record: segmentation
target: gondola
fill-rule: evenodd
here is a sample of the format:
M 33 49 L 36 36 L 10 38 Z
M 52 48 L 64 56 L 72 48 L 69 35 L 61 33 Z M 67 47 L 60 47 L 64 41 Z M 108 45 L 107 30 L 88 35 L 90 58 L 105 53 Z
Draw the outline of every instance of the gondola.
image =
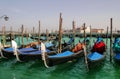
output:
M 18 62 L 19 60 L 22 61 L 26 61 L 30 60 L 41 59 L 41 50 L 30 47 L 28 48 L 18 48 L 18 50 L 16 45 L 16 48 L 14 48 L 12 47 L 1 49 L 3 56 L 7 58 L 11 58 L 16 56 L 17 55 L 17 57 L 19 58 Z M 49 54 L 55 54 L 55 52 L 48 49 L 46 49 L 46 53 Z M 15 41 L 12 40 L 12 42 L 13 42 L 17 45 Z M 15 54 L 15 52 L 17 52 L 17 54 Z M 14 50 L 16 49 L 16 51 Z
M 49 42 L 45 42 L 45 45 L 47 49 L 52 50 L 57 50 L 58 48 L 58 41 L 57 43 L 58 39 L 56 38 L 57 39 Z M 70 38 L 68 42 L 65 42 L 65 40 L 63 40 L 62 47 L 62 49 L 63 47 L 62 52 L 72 49 L 71 47 L 72 47 L 74 40 L 73 38 Z
M 115 38 L 115 40 L 113 46 L 114 59 L 116 62 L 120 63 L 120 38 Z
M 77 50 L 73 52 L 74 48 L 72 51 L 70 50 L 65 51 L 57 54 L 55 55 L 49 55 L 43 52 L 42 53 L 42 58 L 44 61 L 45 66 L 48 67 L 54 66 L 60 64 L 70 61 L 73 61 L 71 60 L 82 58 L 80 57 L 84 56 L 84 51 L 82 47 L 83 43 L 80 43 L 76 45 L 75 48 L 76 49 L 77 47 Z M 81 44 L 81 48 L 80 46 Z
M 68 42 L 65 42 L 65 39 L 64 42 L 62 44 L 62 49 L 63 47 L 62 52 L 69 50 L 71 50 L 73 46 L 74 40 L 74 39 L 75 38 L 71 37 Z
M 24 51 L 19 50 L 17 51 L 20 61 L 25 61 L 34 60 L 38 59 L 41 60 L 41 50 L 29 51 L 26 52 Z M 55 54 L 55 51 L 51 51 L 47 49 L 46 48 L 46 53 L 50 55 L 51 54 Z
M 52 41 L 46 41 L 48 42 L 44 42 L 47 49 L 52 50 L 56 49 L 55 48 L 55 44 L 52 43 Z M 34 48 L 38 49 L 39 47 L 39 45 L 35 45 Z
M 87 55 L 88 63 L 90 67 L 93 66 L 100 65 L 98 64 L 102 63 L 102 61 L 104 61 L 106 56 L 105 51 L 105 44 L 102 40 L 102 38 L 98 37 L 97 40 L 93 46 L 91 52 Z
M 41 37 L 39 40 L 46 41 L 48 39 L 45 37 Z M 39 37 L 33 36 L 29 37 L 32 39 L 38 40 L 38 38 Z
M 83 56 L 84 54 L 83 50 L 79 51 L 76 53 L 70 51 L 66 51 L 55 55 L 47 55 L 46 58 L 47 63 L 46 61 L 47 65 L 48 66 L 50 66 L 48 67 L 52 66 L 64 63 L 68 61 L 73 61 L 71 60 L 77 59 Z

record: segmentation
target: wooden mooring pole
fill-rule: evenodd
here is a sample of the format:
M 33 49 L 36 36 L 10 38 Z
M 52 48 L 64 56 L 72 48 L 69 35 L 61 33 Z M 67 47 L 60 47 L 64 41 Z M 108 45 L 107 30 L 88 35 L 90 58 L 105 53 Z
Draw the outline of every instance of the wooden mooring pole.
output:
M 88 71 L 89 69 L 88 64 L 87 57 L 86 44 L 86 33 L 85 28 L 86 30 L 85 24 L 84 22 L 83 26 L 84 30 L 84 46 L 83 47 L 84 51 L 85 61 L 87 69 Z
M 62 17 L 62 13 L 60 13 L 59 24 L 59 45 L 58 52 L 59 54 L 62 50 L 62 46 L 61 42 L 62 36 L 62 19 L 63 21 Z
M 28 42 L 28 34 L 27 29 L 26 27 L 25 33 L 27 42 Z
M 75 40 L 76 32 L 75 21 L 72 22 L 73 30 L 73 40 L 74 38 L 73 47 L 75 44 Z
M 12 31 L 12 25 L 10 28 L 10 41 L 12 41 L 14 39 Z M 10 44 L 12 47 L 12 42 Z
M 91 44 L 92 46 L 92 42 L 91 39 L 92 41 L 92 36 L 91 25 L 90 26 L 90 49 L 92 47 Z
M 49 33 L 47 28 L 46 30 L 46 38 L 48 42 Z
M 10 28 L 10 40 L 12 41 L 13 36 L 12 33 L 12 25 Z
M 2 42 L 4 48 L 5 46 L 6 39 L 5 36 L 5 26 L 3 26 L 2 29 Z
M 36 40 L 34 38 L 35 34 L 34 30 L 35 32 L 35 27 L 33 27 L 33 32 L 32 37 L 33 35 L 33 40 Z
M 110 34 L 111 32 L 110 36 L 111 34 L 110 43 L 110 62 L 112 62 L 112 41 L 113 37 L 112 30 L 113 26 L 112 25 L 112 18 L 110 18 L 110 31 L 111 29 Z
M 20 40 L 21 42 L 20 38 L 21 34 L 20 35 L 20 30 L 18 28 L 18 43 L 20 47 L 21 43 Z
M 24 28 L 23 24 L 21 28 L 22 36 L 22 46 L 24 46 Z
M 38 35 L 38 41 L 40 41 L 40 22 L 39 20 L 39 24 Z
M 107 26 L 106 38 L 106 48 L 109 48 L 107 47 L 108 41 L 108 31 L 109 27 Z
M 84 30 L 84 44 L 86 44 L 86 40 L 85 42 L 86 38 L 86 33 L 85 28 L 86 30 L 85 24 L 84 22 L 83 26 Z

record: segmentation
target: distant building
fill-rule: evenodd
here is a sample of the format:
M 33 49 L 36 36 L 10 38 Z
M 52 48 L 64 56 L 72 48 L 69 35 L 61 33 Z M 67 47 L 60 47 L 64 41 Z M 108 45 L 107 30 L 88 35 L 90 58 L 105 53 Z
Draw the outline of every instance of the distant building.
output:
M 100 29 L 92 28 L 91 31 L 93 33 L 105 33 L 104 29 Z M 84 33 L 84 28 L 82 27 L 78 28 L 76 28 L 76 32 L 79 33 Z M 86 33 L 90 33 L 90 27 L 85 27 L 85 31 Z
M 104 29 L 91 29 L 91 32 L 94 33 L 105 33 Z
M 104 29 L 100 29 L 92 28 L 91 31 L 93 33 L 105 33 Z M 77 32 L 75 33 L 84 33 L 84 28 L 82 27 L 78 28 L 77 27 L 75 31 Z M 69 30 L 64 30 L 63 33 L 65 34 L 69 33 L 73 33 L 73 30 L 71 29 Z M 86 33 L 90 33 L 90 27 L 85 27 L 85 31 Z M 58 32 L 58 31 L 57 30 L 57 32 Z
M 90 27 L 85 27 L 85 31 L 86 33 L 90 33 Z M 80 27 L 80 33 L 84 33 L 84 27 Z

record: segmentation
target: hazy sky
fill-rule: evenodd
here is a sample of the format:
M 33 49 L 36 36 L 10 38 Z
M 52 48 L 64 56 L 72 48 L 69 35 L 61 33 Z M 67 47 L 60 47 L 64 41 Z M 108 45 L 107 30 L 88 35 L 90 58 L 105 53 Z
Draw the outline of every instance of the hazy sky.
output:
M 9 16 L 9 21 L 5 22 L 4 19 L 0 19 L 0 28 L 5 25 L 8 29 L 8 31 L 11 26 L 14 27 L 14 30 L 18 30 L 18 28 L 20 28 L 22 24 L 29 30 L 31 29 L 32 31 L 33 25 L 37 31 L 38 26 L 38 22 L 40 19 L 41 23 L 41 30 L 43 30 L 43 31 L 48 28 L 50 30 L 58 30 L 59 22 L 59 16 L 60 12 L 62 13 L 63 21 L 63 28 L 66 29 L 71 29 L 72 27 L 72 22 L 73 20 L 76 21 L 76 26 L 79 27 L 84 23 L 86 23 L 87 26 L 91 26 L 90 25 L 94 28 L 102 28 L 106 29 L 110 24 L 110 18 L 113 18 L 113 27 L 119 29 L 120 21 L 120 0 L 0 0 L 0 16 L 5 15 Z

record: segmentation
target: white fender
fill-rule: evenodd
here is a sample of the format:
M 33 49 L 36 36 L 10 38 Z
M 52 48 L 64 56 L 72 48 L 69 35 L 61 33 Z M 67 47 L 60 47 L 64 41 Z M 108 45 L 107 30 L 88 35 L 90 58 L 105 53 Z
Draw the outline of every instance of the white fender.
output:
M 17 50 L 17 44 L 13 39 L 12 41 L 12 47 L 14 50 L 14 54 L 16 57 L 17 61 L 20 61 Z
M 5 57 L 4 56 L 2 52 L 2 49 L 3 47 L 0 41 L 0 54 L 2 58 L 7 58 Z
M 49 67 L 46 62 L 45 54 L 46 50 L 45 44 L 41 42 L 41 52 L 42 60 L 44 61 L 45 67 L 49 68 L 47 67 Z

